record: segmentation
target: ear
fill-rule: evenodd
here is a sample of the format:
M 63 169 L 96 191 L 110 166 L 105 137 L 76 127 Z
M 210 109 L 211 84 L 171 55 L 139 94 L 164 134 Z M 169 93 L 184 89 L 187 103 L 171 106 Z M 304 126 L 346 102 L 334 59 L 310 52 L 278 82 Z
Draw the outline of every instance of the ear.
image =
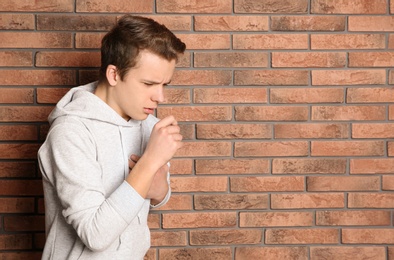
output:
M 110 86 L 114 86 L 116 85 L 118 81 L 118 77 L 117 70 L 116 66 L 112 65 L 108 65 L 106 71 L 106 77 L 108 82 Z

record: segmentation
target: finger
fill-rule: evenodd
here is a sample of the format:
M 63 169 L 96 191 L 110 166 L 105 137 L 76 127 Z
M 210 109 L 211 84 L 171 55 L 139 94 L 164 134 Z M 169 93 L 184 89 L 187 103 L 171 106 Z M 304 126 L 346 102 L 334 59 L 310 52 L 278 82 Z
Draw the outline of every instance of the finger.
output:
M 128 162 L 129 168 L 130 169 L 132 169 L 136 164 L 136 162 L 135 162 L 129 158 Z
M 157 128 L 160 128 L 172 125 L 178 125 L 177 121 L 175 120 L 174 116 L 170 115 L 171 116 L 168 116 L 160 120 L 156 125 Z
M 182 141 L 183 137 L 181 134 L 173 134 L 173 137 L 175 141 Z
M 130 160 L 134 161 L 136 163 L 140 158 L 140 156 L 133 154 L 130 156 Z
M 165 127 L 165 128 L 168 134 L 179 134 L 180 132 L 180 127 L 177 125 L 172 125 Z

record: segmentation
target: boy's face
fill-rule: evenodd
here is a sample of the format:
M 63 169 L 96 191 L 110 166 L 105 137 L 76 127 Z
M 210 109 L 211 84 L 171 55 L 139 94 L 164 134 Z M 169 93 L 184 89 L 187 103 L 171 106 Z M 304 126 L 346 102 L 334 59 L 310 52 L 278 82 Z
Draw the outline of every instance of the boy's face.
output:
M 131 118 L 135 120 L 143 120 L 147 118 L 149 114 L 153 114 L 159 103 L 164 102 L 164 95 L 163 90 L 166 85 L 170 83 L 172 77 L 175 69 L 175 60 L 169 61 L 157 55 L 145 50 L 140 52 L 139 60 L 136 66 L 130 69 L 122 81 L 118 74 L 118 83 L 114 86 L 113 97 L 113 102 L 111 106 L 120 115 L 127 120 Z

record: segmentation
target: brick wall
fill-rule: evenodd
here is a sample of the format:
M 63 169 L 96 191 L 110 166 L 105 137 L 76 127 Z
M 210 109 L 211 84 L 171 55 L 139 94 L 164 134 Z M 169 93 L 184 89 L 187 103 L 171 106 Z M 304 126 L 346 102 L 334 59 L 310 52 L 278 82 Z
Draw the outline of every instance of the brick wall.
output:
M 188 51 L 179 64 L 171 85 L 166 89 L 167 99 L 157 112 L 160 118 L 173 113 L 180 122 L 186 143 L 172 162 L 172 198 L 165 207 L 150 214 L 149 222 L 152 232 L 152 247 L 145 259 L 289 259 L 293 260 L 320 259 L 394 259 L 394 238 L 393 219 L 394 197 L 394 96 L 394 0 L 382 0 L 149 0 L 145 1 L 133 0 L 2 0 L 0 7 L 0 260 L 40 259 L 45 239 L 42 185 L 36 159 L 36 153 L 48 130 L 47 116 L 61 96 L 71 87 L 93 81 L 96 77 L 100 59 L 99 51 L 100 39 L 122 13 L 128 12 L 151 17 L 165 24 L 187 43 Z

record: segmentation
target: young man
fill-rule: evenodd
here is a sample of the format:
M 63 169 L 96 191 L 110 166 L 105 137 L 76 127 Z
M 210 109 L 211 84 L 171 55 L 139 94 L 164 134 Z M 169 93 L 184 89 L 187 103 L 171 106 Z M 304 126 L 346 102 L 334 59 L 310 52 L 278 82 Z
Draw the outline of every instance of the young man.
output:
M 43 177 L 46 217 L 46 232 L 47 238 L 42 259 L 142 259 L 150 246 L 150 234 L 147 224 L 147 215 L 151 207 L 159 207 L 167 202 L 170 195 L 168 162 L 181 146 L 182 137 L 176 120 L 171 116 L 159 120 L 152 115 L 159 103 L 163 101 L 163 88 L 170 83 L 178 56 L 184 52 L 186 45 L 165 27 L 148 18 L 126 15 L 120 19 L 114 28 L 103 38 L 101 50 L 102 58 L 99 81 L 71 89 L 59 102 L 49 117 L 51 126 L 46 140 L 38 152 L 39 164 Z

